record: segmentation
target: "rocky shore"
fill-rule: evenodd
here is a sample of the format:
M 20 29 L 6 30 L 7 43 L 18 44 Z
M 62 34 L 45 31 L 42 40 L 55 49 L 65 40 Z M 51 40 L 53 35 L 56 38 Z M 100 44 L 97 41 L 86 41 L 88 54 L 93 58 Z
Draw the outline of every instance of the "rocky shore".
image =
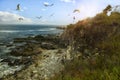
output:
M 64 68 L 65 60 L 66 62 L 69 56 L 67 49 L 67 47 L 64 42 L 63 40 L 63 43 L 59 36 L 55 35 L 47 35 L 41 36 L 43 35 L 38 35 L 34 37 L 20 38 L 15 38 L 12 44 L 6 46 L 11 47 L 15 47 L 10 50 L 12 51 L 8 54 L 16 58 L 8 58 L 1 60 L 1 62 L 8 63 L 8 65 L 12 67 L 13 66 L 23 66 L 18 70 L 16 70 L 12 73 L 8 73 L 10 74 L 1 76 L 1 79 L 4 80 L 44 80 L 49 79 L 62 71 Z

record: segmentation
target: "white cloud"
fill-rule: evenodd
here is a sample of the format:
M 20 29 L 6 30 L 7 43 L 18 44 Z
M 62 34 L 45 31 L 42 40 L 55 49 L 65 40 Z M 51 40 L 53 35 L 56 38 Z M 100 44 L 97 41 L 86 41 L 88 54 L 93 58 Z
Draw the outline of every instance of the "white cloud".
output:
M 0 11 L 0 24 L 24 24 L 33 23 L 31 22 L 33 21 L 28 18 L 26 18 L 17 14 L 15 14 L 13 13 Z M 19 18 L 23 18 L 23 20 L 19 20 Z
M 75 3 L 75 0 L 62 0 L 60 1 L 66 2 L 70 2 Z

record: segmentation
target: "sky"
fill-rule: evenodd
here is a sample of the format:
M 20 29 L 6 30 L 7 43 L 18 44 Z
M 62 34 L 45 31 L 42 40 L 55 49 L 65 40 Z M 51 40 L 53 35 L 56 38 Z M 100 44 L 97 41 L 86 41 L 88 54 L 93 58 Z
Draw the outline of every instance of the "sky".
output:
M 116 5 L 120 5 L 120 0 L 0 0 L 0 24 L 39 24 L 62 25 L 66 25 L 77 22 L 78 21 L 84 19 L 88 17 L 92 17 L 96 15 L 98 13 L 102 12 L 102 11 L 106 6 L 110 4 L 110 5 L 114 6 Z M 17 4 L 20 4 L 20 10 L 16 10 L 17 6 Z M 81 11 L 79 12 L 72 13 L 76 9 Z M 54 4 L 51 6 L 44 6 L 44 4 L 48 4 L 49 5 Z M 19 18 L 23 18 L 23 20 L 19 20 Z M 73 18 L 75 15 L 75 20 L 73 20 Z M 38 18 L 39 17 L 41 18 Z

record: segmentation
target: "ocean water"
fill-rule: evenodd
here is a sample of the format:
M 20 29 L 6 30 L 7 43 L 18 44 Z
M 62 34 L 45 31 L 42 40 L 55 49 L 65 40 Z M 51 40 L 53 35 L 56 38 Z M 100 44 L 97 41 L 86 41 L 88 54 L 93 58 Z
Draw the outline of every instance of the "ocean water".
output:
M 6 45 L 10 43 L 12 43 L 13 39 L 16 38 L 21 38 L 31 36 L 39 35 L 39 34 L 43 35 L 48 34 L 57 34 L 58 32 L 58 34 L 62 32 L 62 30 L 55 28 L 58 26 L 48 25 L 0 25 L 0 57 L 6 53 L 11 51 L 10 50 L 6 48 Z
M 9 42 L 14 38 L 20 37 L 33 36 L 40 34 L 54 34 L 59 33 L 62 31 L 55 28 L 58 26 L 46 25 L 0 25 L 0 44 L 4 43 Z
M 25 65 L 14 66 L 10 67 L 12 66 L 9 66 L 7 62 L 1 62 L 3 59 L 8 58 L 16 58 L 18 57 L 14 57 L 7 54 L 8 53 L 11 51 L 9 47 L 6 47 L 6 45 L 12 43 L 13 39 L 16 38 L 21 38 L 31 36 L 35 36 L 41 34 L 41 35 L 52 34 L 58 34 L 62 32 L 62 30 L 55 28 L 58 26 L 46 25 L 0 25 L 0 78 L 1 78 L 6 75 L 13 74 L 14 74 L 15 71 L 18 71 L 22 69 L 23 68 L 21 67 Z M 16 46 L 12 46 L 13 48 Z

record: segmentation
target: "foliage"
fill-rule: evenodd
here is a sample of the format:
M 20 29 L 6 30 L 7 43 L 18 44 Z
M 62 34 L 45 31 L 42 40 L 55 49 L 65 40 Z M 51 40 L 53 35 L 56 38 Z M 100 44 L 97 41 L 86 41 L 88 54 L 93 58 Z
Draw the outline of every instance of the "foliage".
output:
M 94 18 L 90 18 L 79 22 L 73 25 L 69 25 L 68 27 L 62 35 L 63 40 L 67 42 L 68 42 L 68 44 L 74 47 L 76 52 L 76 50 L 83 53 L 84 54 L 78 59 L 76 58 L 72 61 L 65 64 L 65 70 L 52 79 L 53 80 L 120 80 L 120 31 L 120 13 L 114 12 L 109 16 L 108 16 L 103 13 L 97 14 Z M 86 49 L 90 50 L 91 55 L 86 57 L 84 55 L 85 55 L 84 50 Z M 99 50 L 95 51 L 96 47 Z

